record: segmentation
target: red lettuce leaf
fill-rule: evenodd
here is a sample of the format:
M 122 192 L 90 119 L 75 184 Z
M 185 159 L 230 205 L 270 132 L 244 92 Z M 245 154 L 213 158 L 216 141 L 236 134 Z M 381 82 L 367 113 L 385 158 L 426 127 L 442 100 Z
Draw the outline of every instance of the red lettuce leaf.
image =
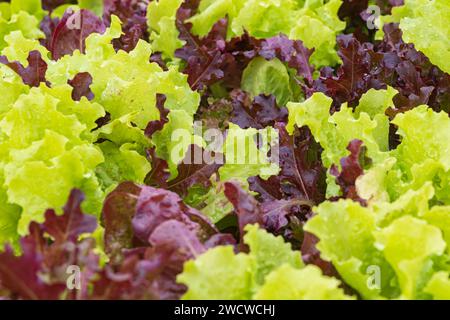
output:
M 154 52 L 156 53 L 152 53 L 152 54 L 150 57 L 150 62 L 156 63 L 157 64 L 165 71 L 169 70 L 168 69 L 166 64 L 162 57 L 162 53 L 158 52 Z
M 208 164 L 202 159 L 201 163 L 196 163 L 195 155 L 199 154 L 203 155 L 205 151 L 204 149 L 196 145 L 191 145 L 188 150 L 184 159 L 178 166 L 178 176 L 174 179 L 168 182 L 167 188 L 183 197 L 187 196 L 189 189 L 194 186 L 200 186 L 207 190 L 211 185 L 210 177 L 216 173 L 221 166 L 221 164 L 212 163 Z
M 340 35 L 337 39 L 339 49 L 338 54 L 343 62 L 334 75 L 332 69 L 328 67 L 322 68 L 320 77 L 315 84 L 316 91 L 321 91 L 333 98 L 335 107 L 339 108 L 341 104 L 347 102 L 352 106 L 356 105 L 362 95 L 371 88 L 380 89 L 385 87 L 385 82 L 379 79 L 382 68 L 380 66 L 383 60 L 383 55 L 375 52 L 372 43 L 360 43 L 354 35 Z
M 402 39 L 402 33 L 397 24 L 386 24 L 384 28 L 384 40 L 373 43 L 359 41 L 355 35 L 342 35 L 338 37 L 339 55 L 344 63 L 335 71 L 329 67 L 322 68 L 320 77 L 314 82 L 314 90 L 323 92 L 333 98 L 334 106 L 333 111 L 339 108 L 341 104 L 347 102 L 351 106 L 356 106 L 361 96 L 370 89 L 382 89 L 388 85 L 398 90 L 399 94 L 394 97 L 395 108 L 387 110 L 387 114 L 392 118 L 398 113 L 406 111 L 423 104 L 427 104 L 436 111 L 444 110 L 449 113 L 450 97 L 450 75 L 444 72 L 432 64 L 427 57 L 415 49 L 413 44 L 405 43 Z
M 274 234 L 281 235 L 295 247 L 299 248 L 302 242 L 302 224 L 310 218 L 313 206 L 325 200 L 326 180 L 326 171 L 321 161 L 321 146 L 316 142 L 307 128 L 297 129 L 291 137 L 287 132 L 284 123 L 278 123 L 274 126 L 279 132 L 279 139 L 280 143 L 279 152 L 280 161 L 279 165 L 281 170 L 278 176 L 272 176 L 266 181 L 258 177 L 249 178 L 250 190 L 258 193 L 258 199 L 264 214 L 264 226 Z
M 107 198 L 102 216 L 102 220 L 105 227 L 105 240 L 107 252 L 115 254 L 114 263 L 102 271 L 99 283 L 94 283 L 94 296 L 104 298 L 135 298 L 173 299 L 178 298 L 185 292 L 186 288 L 176 283 L 176 277 L 182 270 L 184 264 L 187 260 L 192 259 L 214 245 L 235 244 L 234 239 L 228 235 L 220 234 L 212 224 L 196 210 L 185 205 L 175 193 L 162 189 L 157 189 L 145 186 L 137 186 L 131 183 L 122 183 Z M 122 254 L 116 254 L 122 248 Z
M 181 21 L 177 21 L 177 25 L 180 32 L 180 39 L 186 42 L 184 46 L 176 51 L 176 57 L 180 58 L 186 61 L 186 66 L 184 71 L 188 76 L 188 82 L 193 90 L 201 89 L 206 85 L 210 85 L 224 78 L 225 74 L 223 68 L 224 64 L 233 63 L 233 57 L 224 52 L 226 35 L 228 24 L 226 19 L 220 19 L 213 27 L 209 34 L 205 37 L 201 39 L 190 32 L 191 25 L 185 24 Z
M 58 60 L 63 56 L 72 54 L 75 50 L 79 50 L 84 53 L 85 47 L 85 40 L 91 33 L 103 33 L 106 28 L 101 19 L 89 10 L 82 9 L 82 10 L 75 12 L 67 10 L 55 29 L 52 36 L 51 47 L 50 51 L 54 60 Z
M 144 243 L 148 242 L 150 236 L 157 227 L 163 223 L 170 220 L 176 220 L 181 222 L 192 229 L 196 229 L 197 225 L 189 219 L 186 211 L 181 202 L 180 196 L 162 189 L 157 189 L 150 187 L 146 187 L 141 190 L 136 206 L 136 210 L 132 220 L 133 229 L 136 236 Z
M 49 13 L 48 15 L 44 16 L 44 17 L 40 23 L 40 28 L 43 33 L 44 33 L 45 37 L 39 40 L 41 45 L 45 47 L 50 51 L 51 49 L 52 37 L 54 32 L 60 21 L 59 17 L 52 18 Z
M 43 224 L 43 229 L 54 239 L 55 243 L 76 242 L 79 236 L 85 233 L 91 233 L 97 228 L 96 218 L 93 216 L 84 215 L 81 210 L 81 204 L 84 199 L 84 196 L 82 192 L 78 190 L 71 191 L 71 193 L 67 203 L 64 208 L 64 214 L 61 216 L 57 216 L 54 210 L 48 210 L 45 214 L 45 221 Z
M 321 150 L 320 145 L 316 143 L 309 130 L 306 127 L 296 131 L 294 135 L 290 136 L 287 132 L 284 123 L 278 123 L 274 126 L 279 132 L 280 150 L 279 148 L 280 166 L 281 170 L 278 176 L 274 176 L 266 182 L 259 178 L 251 178 L 250 181 L 251 190 L 259 193 L 263 202 L 278 199 L 299 199 L 308 201 L 312 204 L 318 204 L 324 200 L 325 188 L 325 170 L 321 161 Z
M 239 89 L 243 71 L 251 60 L 259 55 L 268 60 L 278 58 L 296 71 L 303 80 L 299 84 L 308 96 L 312 93 L 313 77 L 313 66 L 308 62 L 313 51 L 306 48 L 300 40 L 295 41 L 288 39 L 284 34 L 263 40 L 259 40 L 250 36 L 246 32 L 241 36 L 227 41 L 228 19 L 223 18 L 214 25 L 208 35 L 202 38 L 194 35 L 190 32 L 192 26 L 188 23 L 184 23 L 182 19 L 177 19 L 177 26 L 180 32 L 180 39 L 186 42 L 184 46 L 176 51 L 176 56 L 184 60 L 186 64 L 184 71 L 188 76 L 188 82 L 194 90 L 200 90 L 219 82 L 227 90 Z
M 304 232 L 303 240 L 301 248 L 302 256 L 303 261 L 307 264 L 312 264 L 318 266 L 322 271 L 326 275 L 332 277 L 340 278 L 340 277 L 337 271 L 334 267 L 331 262 L 326 261 L 322 259 L 320 255 L 320 251 L 316 247 L 319 240 L 316 236 L 308 232 Z
M 333 164 L 329 172 L 336 177 L 336 182 L 341 188 L 344 198 L 348 198 L 359 202 L 363 205 L 367 204 L 365 200 L 359 197 L 356 190 L 356 181 L 359 176 L 363 175 L 365 167 L 371 163 L 371 159 L 366 157 L 366 149 L 363 145 L 363 141 L 355 139 L 350 142 L 347 148 L 350 152 L 350 155 L 341 159 L 340 162 L 342 169 L 340 173 L 337 166 Z
M 141 190 L 138 186 L 131 182 L 127 182 L 121 184 L 111 193 L 105 198 L 101 219 L 102 225 L 105 229 L 104 242 L 105 251 L 112 260 L 113 265 L 119 263 L 123 257 L 123 251 L 133 248 L 138 241 L 135 239 L 132 223 L 138 198 Z
M 104 0 L 104 6 L 103 17 L 106 25 L 109 26 L 111 22 L 111 15 L 115 15 L 118 16 L 122 23 L 122 30 L 123 34 L 120 38 L 112 40 L 115 50 L 123 50 L 130 53 L 135 47 L 140 39 L 148 40 L 149 36 L 147 22 L 146 14 L 148 2 L 143 0 Z
M 235 210 L 235 212 L 238 218 L 238 223 L 240 232 L 241 242 L 242 244 L 242 238 L 244 235 L 244 229 L 247 224 L 254 224 L 256 223 L 263 227 L 263 214 L 261 210 L 260 206 L 256 199 L 247 192 L 243 190 L 241 186 L 236 182 L 226 182 L 224 191 L 225 195 L 232 204 Z
M 147 126 L 145 130 L 145 134 L 149 137 L 151 137 L 155 132 L 160 131 L 162 130 L 165 124 L 169 121 L 167 117 L 169 113 L 169 110 L 164 107 L 164 105 L 166 101 L 166 96 L 162 94 L 157 94 L 156 97 L 156 106 L 158 109 L 160 113 L 160 120 L 158 120 L 150 121 Z
M 275 97 L 272 95 L 269 96 L 263 95 L 256 96 L 252 101 L 248 94 L 240 90 L 233 90 L 230 95 L 232 101 L 231 103 L 233 108 L 231 122 L 238 125 L 244 129 L 252 127 L 253 128 L 262 129 L 268 126 L 272 126 L 277 122 L 287 121 L 287 117 L 288 113 L 286 108 L 282 107 L 281 108 L 277 105 Z
M 196 257 L 208 249 L 217 245 L 235 245 L 235 239 L 229 235 L 218 233 L 217 229 L 197 211 L 185 205 L 177 195 L 169 191 L 145 186 L 138 186 L 131 183 L 122 183 L 107 197 L 102 215 L 102 223 L 105 228 L 105 248 L 111 260 L 104 266 L 100 265 L 99 258 L 95 252 L 95 239 L 80 236 L 93 232 L 96 228 L 96 218 L 82 213 L 80 206 L 84 197 L 80 191 L 74 190 L 71 194 L 61 216 L 57 216 L 54 210 L 48 210 L 45 215 L 45 222 L 41 224 L 31 223 L 29 235 L 21 239 L 21 255 L 15 256 L 11 247 L 7 246 L 5 251 L 0 254 L 0 291 L 8 298 L 19 299 L 178 299 L 186 291 L 186 287 L 176 282 L 176 277 L 182 270 L 185 262 Z M 80 288 L 70 288 L 71 281 L 70 276 L 73 270 L 79 271 Z
M 73 190 L 65 207 L 63 215 L 57 216 L 53 210 L 48 210 L 45 215 L 45 222 L 40 225 L 34 222 L 30 224 L 29 235 L 21 239 L 22 255 L 15 257 L 11 249 L 7 246 L 6 251 L 0 255 L 0 280 L 1 286 L 10 292 L 11 297 L 23 299 L 53 299 L 62 298 L 63 292 L 68 299 L 75 299 L 80 298 L 88 293 L 88 284 L 93 280 L 98 268 L 98 258 L 93 252 L 96 243 L 92 239 L 78 240 L 81 234 L 94 232 L 96 225 L 96 218 L 92 216 L 86 216 L 81 212 L 80 205 L 84 198 L 80 190 Z M 68 275 L 67 271 L 70 266 L 77 266 L 81 273 L 80 290 L 72 290 L 67 289 Z
M 377 51 L 384 54 L 386 63 L 384 63 L 385 69 L 391 69 L 392 76 L 387 78 L 387 83 L 399 91 L 399 94 L 394 97 L 395 109 L 388 110 L 388 114 L 392 117 L 399 112 L 404 112 L 422 104 L 427 104 L 436 111 L 444 110 L 449 113 L 450 99 L 450 75 L 444 72 L 432 64 L 424 54 L 416 50 L 413 44 L 405 43 L 402 39 L 402 33 L 397 24 L 388 24 L 384 26 L 384 40 L 375 46 Z
M 167 189 L 168 185 L 167 181 L 169 180 L 170 174 L 167 161 L 158 157 L 156 154 L 156 149 L 152 148 L 147 151 L 148 157 L 150 161 L 152 169 L 148 174 L 145 179 L 145 183 L 148 185 Z
M 30 52 L 27 59 L 28 63 L 28 67 L 24 67 L 19 61 L 9 62 L 5 56 L 0 56 L 0 62 L 6 65 L 17 73 L 22 79 L 24 83 L 32 87 L 38 87 L 41 82 L 47 83 L 45 76 L 47 69 L 47 63 L 43 60 L 40 52 L 36 50 Z
M 68 81 L 68 84 L 72 86 L 73 88 L 72 95 L 72 99 L 76 101 L 80 101 L 82 97 L 86 97 L 88 100 L 92 100 L 94 97 L 94 95 L 90 88 L 90 86 L 92 83 L 92 77 L 88 72 L 84 72 L 82 73 L 78 73 L 73 79 Z
M 0 283 L 2 287 L 8 291 L 11 297 L 29 300 L 50 299 L 58 299 L 60 295 L 65 289 L 65 284 L 53 284 L 47 283 L 40 277 L 39 273 L 41 269 L 43 257 L 37 249 L 31 245 L 24 245 L 21 257 L 16 257 L 11 247 L 7 246 L 4 252 L 0 254 Z M 32 235 L 36 225 L 32 224 L 30 227 L 30 236 Z

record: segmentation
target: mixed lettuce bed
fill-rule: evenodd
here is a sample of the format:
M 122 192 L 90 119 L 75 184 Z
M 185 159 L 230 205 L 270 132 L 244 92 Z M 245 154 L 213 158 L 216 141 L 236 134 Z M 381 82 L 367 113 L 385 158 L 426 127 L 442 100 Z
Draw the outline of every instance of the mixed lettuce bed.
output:
M 218 0 L 13 0 L 0 2 L 0 254 L 0 298 L 9 299 L 450 299 L 450 0 Z M 370 5 L 379 9 L 381 17 L 370 15 Z

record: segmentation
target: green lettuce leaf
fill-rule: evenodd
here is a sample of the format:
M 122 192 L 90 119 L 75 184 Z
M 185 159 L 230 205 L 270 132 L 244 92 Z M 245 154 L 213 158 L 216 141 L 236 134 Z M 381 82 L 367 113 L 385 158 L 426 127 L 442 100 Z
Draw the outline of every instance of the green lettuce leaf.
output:
M 450 73 L 450 27 L 448 23 L 450 19 L 450 3 L 446 0 L 404 0 L 404 6 L 394 7 L 391 15 L 381 17 L 380 24 L 393 22 L 400 23 L 400 28 L 403 33 L 403 38 L 406 42 L 413 43 L 416 49 L 422 52 L 429 58 L 431 62 L 439 67 L 445 72 Z M 379 32 L 378 37 L 381 38 L 383 32 Z
M 375 165 L 363 176 L 358 179 L 357 184 L 358 194 L 365 199 L 373 201 L 383 199 L 389 201 L 394 201 L 410 190 L 418 190 L 428 183 L 432 183 L 434 190 L 434 199 L 443 204 L 450 204 L 450 198 L 447 191 L 450 185 L 450 162 L 448 155 L 450 148 L 449 138 L 450 126 L 450 120 L 444 112 L 437 113 L 425 106 L 420 106 L 412 110 L 396 116 L 392 123 L 398 126 L 398 133 L 401 137 L 401 143 L 396 149 L 391 151 L 387 159 Z M 440 137 L 439 140 L 432 137 Z
M 403 298 L 414 299 L 417 295 L 417 287 L 420 283 L 420 278 L 426 265 L 430 260 L 432 255 L 442 255 L 446 246 L 439 229 L 426 223 L 425 221 L 414 218 L 410 216 L 405 216 L 396 220 L 389 226 L 375 233 L 376 240 L 376 244 L 383 252 L 386 259 L 392 266 L 397 274 Z
M 439 300 L 450 300 L 450 273 L 442 271 L 441 272 L 435 273 L 432 278 L 427 285 L 425 289 L 426 292 L 432 295 L 434 299 Z
M 271 127 L 259 130 L 252 128 L 246 129 L 242 129 L 237 125 L 230 123 L 229 127 L 223 148 L 225 157 L 225 164 L 219 169 L 219 173 L 221 181 L 236 180 L 246 183 L 248 178 L 255 176 L 259 176 L 264 179 L 268 179 L 271 175 L 277 175 L 280 169 L 277 163 L 272 162 L 268 155 L 270 148 L 276 141 L 276 130 Z
M 288 265 L 283 265 L 268 275 L 264 284 L 256 294 L 254 299 L 261 300 L 348 300 L 352 298 L 344 294 L 343 290 L 339 287 L 340 283 L 337 279 L 324 276 L 319 268 L 313 265 L 309 265 L 302 269 L 296 269 Z
M 103 108 L 99 104 L 91 103 L 85 99 L 75 103 L 71 98 L 68 84 L 65 88 L 57 87 L 51 89 L 43 85 L 39 88 L 32 88 L 29 93 L 21 95 L 4 115 L 0 123 L 0 142 L 2 150 L 0 162 L 1 175 L 4 179 L 4 184 L 9 204 L 20 206 L 22 210 L 18 224 L 18 233 L 26 234 L 29 222 L 34 221 L 42 222 L 44 213 L 47 208 L 62 208 L 71 190 L 75 187 L 82 189 L 86 193 L 87 199 L 85 206 L 92 213 L 100 213 L 101 199 L 97 189 L 98 185 L 94 170 L 96 166 L 104 161 L 103 153 L 92 144 L 94 137 L 89 131 L 96 126 L 95 120 L 104 114 Z
M 287 297 L 295 299 L 306 299 L 331 297 L 337 299 L 349 298 L 339 288 L 339 280 L 324 277 L 318 267 L 309 267 L 303 268 L 300 251 L 292 251 L 289 244 L 285 243 L 282 238 L 274 236 L 261 229 L 256 225 L 247 225 L 244 242 L 249 245 L 250 250 L 248 254 L 241 253 L 235 254 L 231 246 L 220 246 L 209 250 L 192 261 L 188 261 L 185 265 L 183 273 L 178 276 L 177 281 L 188 286 L 188 290 L 182 299 L 282 299 Z M 286 277 L 292 275 L 290 283 Z M 299 279 L 297 283 L 292 279 Z
M 176 26 L 176 13 L 183 1 L 181 0 L 156 0 L 158 1 L 153 1 L 148 5 L 147 12 L 147 21 L 149 26 L 150 40 L 154 51 L 162 53 L 164 58 L 169 59 L 174 59 L 175 50 L 183 46 L 184 42 L 178 38 L 179 32 Z
M 312 63 L 317 66 L 332 65 L 338 63 L 339 59 L 335 50 L 336 40 L 336 35 L 345 28 L 345 23 L 339 19 L 337 13 L 342 3 L 340 0 L 323 1 L 325 0 L 313 1 L 277 0 L 201 0 L 198 13 L 186 21 L 193 23 L 192 32 L 197 35 L 205 36 L 219 19 L 229 17 L 228 39 L 240 36 L 246 31 L 252 36 L 259 38 L 266 38 L 275 36 L 283 33 L 293 40 L 302 40 L 308 48 L 316 49 L 311 58 Z
M 373 163 L 383 162 L 388 156 L 389 121 L 383 113 L 376 113 L 376 110 L 387 109 L 392 102 L 392 89 L 385 91 L 370 91 L 364 95 L 359 106 L 354 111 L 345 104 L 341 106 L 340 110 L 330 116 L 330 108 L 333 100 L 322 93 L 316 93 L 304 102 L 296 103 L 291 102 L 286 105 L 289 111 L 289 121 L 287 127 L 288 132 L 292 135 L 295 125 L 299 127 L 308 126 L 317 142 L 323 147 L 322 160 L 325 167 L 329 168 L 334 164 L 339 167 L 341 158 L 348 156 L 349 152 L 346 147 L 354 139 L 362 140 L 367 150 L 367 155 L 371 158 Z M 328 181 L 327 195 L 332 196 L 338 195 L 339 189 L 335 184 L 335 177 L 328 173 L 327 183 Z
M 257 57 L 251 61 L 244 71 L 242 76 L 241 87 L 244 90 L 250 93 L 254 97 L 260 94 L 270 95 L 273 94 L 276 98 L 278 105 L 284 106 L 289 101 L 295 101 L 295 86 L 292 86 L 288 70 L 284 64 L 279 60 L 275 59 L 268 61 L 261 57 Z
M 359 292 L 363 298 L 370 299 L 420 299 L 428 297 L 427 284 L 437 272 L 445 271 L 447 267 L 437 262 L 436 258 L 449 259 L 445 252 L 447 245 L 444 236 L 448 230 L 444 223 L 448 218 L 449 212 L 447 208 L 439 207 L 428 208 L 428 198 L 433 194 L 425 194 L 431 190 L 426 188 L 420 192 L 408 195 L 393 203 L 379 203 L 368 208 L 363 207 L 358 203 L 348 200 L 342 200 L 338 202 L 324 202 L 314 210 L 318 214 L 306 223 L 305 230 L 314 234 L 320 239 L 317 247 L 321 253 L 322 258 L 332 262 L 345 282 Z
M 120 50 L 116 53 L 110 41 L 121 36 L 121 27 L 119 19 L 113 15 L 110 28 L 103 34 L 91 34 L 86 40 L 86 53 L 82 54 L 77 50 L 70 56 L 65 56 L 56 62 L 50 64 L 47 73 L 48 79 L 53 83 L 65 83 L 79 72 L 89 72 L 93 78 L 91 88 L 94 95 L 94 101 L 102 105 L 111 116 L 112 123 L 121 119 L 122 133 L 136 137 L 137 132 L 141 134 L 140 141 L 145 140 L 144 131 L 150 121 L 159 120 L 161 116 L 156 106 L 156 94 L 163 94 L 167 97 L 164 107 L 170 110 L 168 117 L 169 121 L 160 132 L 155 133 L 150 142 L 155 146 L 159 157 L 168 161 L 172 178 L 177 176 L 177 165 L 183 158 L 188 146 L 194 141 L 202 145 L 193 135 L 193 117 L 199 105 L 200 97 L 198 93 L 191 90 L 187 82 L 187 77 L 179 72 L 174 66 L 167 71 L 162 70 L 156 63 L 150 63 L 149 59 L 152 52 L 150 44 L 141 40 L 133 51 L 129 53 Z M 176 130 L 186 135 L 182 142 L 175 141 L 171 138 Z M 103 139 L 110 139 L 107 134 L 110 129 L 105 129 L 100 132 Z M 124 133 L 123 124 L 128 125 L 130 133 Z M 141 160 L 146 156 L 143 148 L 140 152 Z M 123 148 L 119 143 L 117 149 Z M 118 135 L 114 138 L 116 143 Z M 135 126 L 141 130 L 135 130 Z
M 5 37 L 14 31 L 17 32 L 21 32 L 26 39 L 39 39 L 45 37 L 44 33 L 39 29 L 39 25 L 43 12 L 35 11 L 37 5 L 31 1 L 15 0 L 10 4 L 0 3 L 1 7 L 0 14 L 0 50 L 4 49 L 7 45 Z M 35 12 L 37 16 L 33 15 Z M 25 11 L 30 10 L 31 12 Z

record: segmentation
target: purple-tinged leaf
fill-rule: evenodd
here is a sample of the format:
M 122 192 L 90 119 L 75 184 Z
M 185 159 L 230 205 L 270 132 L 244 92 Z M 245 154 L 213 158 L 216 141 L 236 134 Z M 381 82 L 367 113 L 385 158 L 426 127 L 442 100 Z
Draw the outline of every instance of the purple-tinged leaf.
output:
M 150 62 L 158 64 L 164 71 L 166 71 L 168 70 L 167 66 L 162 57 L 162 53 L 158 52 L 154 53 L 153 52 L 151 56 L 150 57 Z
M 158 120 L 150 121 L 147 126 L 145 130 L 145 134 L 149 137 L 151 137 L 155 132 L 160 131 L 162 130 L 165 124 L 169 121 L 167 117 L 169 113 L 169 110 L 164 107 L 164 105 L 166 101 L 166 96 L 162 94 L 157 94 L 156 99 L 156 106 L 158 109 L 160 113 L 160 120 Z
M 313 81 L 313 68 L 309 62 L 310 57 L 314 51 L 313 49 L 307 49 L 301 40 L 290 40 L 286 35 L 281 35 L 274 37 L 261 41 L 261 48 L 258 54 L 268 60 L 276 58 L 286 63 L 291 68 L 295 69 L 298 75 L 303 77 L 308 85 L 311 86 Z
M 157 227 L 165 221 L 174 220 L 178 220 L 189 226 L 193 230 L 197 228 L 197 225 L 191 221 L 185 213 L 185 208 L 179 196 L 174 193 L 161 189 L 157 189 L 150 187 L 142 187 L 136 206 L 136 211 L 132 221 L 133 229 L 136 236 L 144 243 L 148 242 L 150 236 Z
M 264 217 L 264 226 L 271 232 L 278 235 L 282 235 L 296 247 L 301 244 L 302 238 L 301 225 L 310 217 L 312 207 L 325 200 L 326 180 L 326 172 L 321 161 L 321 150 L 320 145 L 316 143 L 310 132 L 307 128 L 297 129 L 292 137 L 287 133 L 284 123 L 278 123 L 274 126 L 278 130 L 280 139 L 279 152 L 280 160 L 279 165 L 281 170 L 278 176 L 272 176 L 266 181 L 257 176 L 249 179 L 250 190 L 258 193 L 258 197 Z
M 225 18 L 218 21 L 207 36 L 203 38 L 199 38 L 190 32 L 191 24 L 186 24 L 179 20 L 177 22 L 177 26 L 180 32 L 180 39 L 186 42 L 184 46 L 176 51 L 176 56 L 186 61 L 186 66 L 183 72 L 188 75 L 188 81 L 190 85 L 194 90 L 201 89 L 205 87 L 221 81 L 224 87 L 228 89 L 239 88 L 243 71 L 253 57 L 257 56 L 257 51 L 260 41 L 253 38 L 245 34 L 239 38 L 235 38 L 227 42 L 226 38 L 228 26 L 228 20 Z
M 40 52 L 36 50 L 30 52 L 27 59 L 28 63 L 28 67 L 24 67 L 21 63 L 17 61 L 13 62 L 9 62 L 5 56 L 0 56 L 0 62 L 6 65 L 17 73 L 22 79 L 24 83 L 32 87 L 38 87 L 42 82 L 46 83 L 45 75 L 47 70 L 47 63 L 43 60 Z
M 79 190 L 74 189 L 71 193 L 67 203 L 64 208 L 64 214 L 61 216 L 57 216 L 54 210 L 48 210 L 45 214 L 45 221 L 43 225 L 44 230 L 57 242 L 76 242 L 79 236 L 84 233 L 91 233 L 96 229 L 97 225 L 96 218 L 93 216 L 83 214 L 81 210 L 81 204 L 84 199 L 83 193 Z
M 262 129 L 268 126 L 272 126 L 277 122 L 287 121 L 287 117 L 288 113 L 286 108 L 277 106 L 276 99 L 273 95 L 268 96 L 264 95 L 255 96 L 253 102 L 248 94 L 240 90 L 235 90 L 231 92 L 230 96 L 232 100 L 232 106 L 233 108 L 231 122 L 238 125 L 243 129 L 250 128 Z
M 84 72 L 82 73 L 78 73 L 73 79 L 68 81 L 68 84 L 72 86 L 73 88 L 72 95 L 72 99 L 75 101 L 80 101 L 82 97 L 86 97 L 88 100 L 92 100 L 94 97 L 94 95 L 90 88 L 90 86 L 92 83 L 92 77 L 88 72 Z
M 21 255 L 16 257 L 8 245 L 4 253 L 0 254 L 0 282 L 3 288 L 9 291 L 12 297 L 23 299 L 57 299 L 64 295 L 68 299 L 79 299 L 87 295 L 89 284 L 93 279 L 99 268 L 99 260 L 97 255 L 92 252 L 96 245 L 93 239 L 78 240 L 81 234 L 94 232 L 96 225 L 96 218 L 92 216 L 86 216 L 81 212 L 80 205 L 84 197 L 80 191 L 73 190 L 61 216 L 57 216 L 53 210 L 47 210 L 45 217 L 45 222 L 40 225 L 34 222 L 30 224 L 29 234 L 21 239 Z M 80 290 L 70 291 L 67 286 L 69 266 L 76 266 L 80 272 L 81 282 Z
M 437 67 L 433 65 L 425 55 L 415 49 L 414 45 L 406 43 L 402 40 L 402 33 L 397 24 L 388 24 L 384 26 L 384 39 L 376 46 L 376 50 L 384 55 L 383 68 L 390 71 L 392 75 L 386 78 L 386 83 L 400 92 L 393 99 L 395 105 L 395 109 L 390 109 L 386 112 L 393 118 L 397 113 L 407 111 L 420 105 L 427 104 L 436 111 L 444 110 L 449 113 L 450 99 L 450 75 L 444 72 Z
M 363 205 L 366 205 L 366 201 L 358 196 L 356 189 L 356 181 L 359 176 L 363 175 L 365 166 L 370 164 L 371 160 L 366 157 L 366 149 L 363 145 L 363 141 L 355 139 L 350 142 L 347 148 L 350 152 L 349 156 L 345 157 L 340 160 L 341 168 L 341 173 L 337 166 L 333 164 L 330 170 L 331 174 L 335 176 L 337 184 L 340 186 L 343 193 L 343 197 L 351 199 L 359 202 Z
M 40 28 L 43 33 L 46 34 L 44 38 L 39 40 L 41 45 L 45 47 L 50 51 L 51 50 L 51 46 L 52 38 L 54 32 L 60 21 L 59 17 L 52 18 L 49 13 L 49 15 L 44 16 L 40 24 Z
M 109 26 L 111 22 L 111 15 L 115 15 L 118 16 L 122 23 L 122 31 L 123 33 L 120 38 L 112 40 L 115 50 L 122 50 L 129 52 L 135 48 L 139 40 L 148 40 L 149 36 L 147 22 L 146 14 L 148 2 L 143 0 L 104 0 L 103 7 L 103 17 L 107 26 Z
M 302 214 L 301 206 L 311 207 L 311 202 L 303 200 L 294 199 L 290 200 L 276 200 L 263 202 L 261 206 L 264 216 L 264 225 L 266 229 L 272 232 L 276 233 L 280 233 L 280 230 L 282 230 L 288 226 L 290 217 Z
M 70 10 L 66 11 L 63 17 L 57 26 L 53 33 L 51 44 L 51 53 L 54 60 L 58 60 L 63 56 L 72 54 L 76 49 L 83 53 L 85 52 L 85 40 L 91 33 L 103 33 L 106 28 L 101 19 L 89 10 L 82 9 L 82 10 L 75 12 Z
M 334 76 L 330 68 L 322 68 L 320 77 L 316 82 L 315 86 L 318 91 L 322 91 L 333 99 L 336 107 L 338 107 L 346 101 L 352 106 L 358 103 L 361 96 L 371 88 L 380 89 L 386 86 L 383 82 L 378 81 L 377 75 L 371 71 L 378 69 L 376 65 L 382 61 L 383 55 L 373 52 L 373 45 L 369 43 L 365 43 L 361 44 L 353 35 L 340 35 L 337 40 L 339 49 L 338 54 L 343 62 Z
M 250 180 L 251 190 L 260 193 L 263 201 L 277 199 L 299 199 L 308 201 L 312 204 L 324 201 L 325 183 L 325 170 L 321 161 L 321 148 L 314 140 L 310 132 L 305 128 L 296 131 L 294 135 L 290 136 L 287 132 L 284 123 L 277 123 L 275 126 L 279 133 L 279 153 L 280 161 L 279 165 L 281 170 L 279 175 L 270 179 L 267 184 L 259 178 Z
M 303 261 L 307 264 L 312 264 L 318 266 L 322 271 L 326 275 L 335 277 L 339 275 L 331 262 L 326 261 L 322 259 L 320 255 L 320 251 L 316 247 L 316 245 L 320 240 L 314 235 L 308 232 L 304 232 L 304 235 L 302 244 L 301 249 Z
M 136 242 L 133 229 L 132 223 L 138 198 L 141 191 L 140 187 L 131 182 L 127 182 L 121 184 L 107 196 L 104 202 L 101 219 L 103 227 L 105 228 L 104 241 L 105 251 L 115 264 L 121 260 L 123 251 L 124 250 L 132 248 Z
M 229 55 L 221 53 L 225 50 L 225 42 L 228 23 L 226 19 L 220 19 L 213 27 L 208 36 L 202 39 L 190 33 L 190 26 L 178 21 L 177 25 L 180 32 L 180 39 L 186 41 L 186 45 L 176 51 L 176 57 L 183 59 L 187 62 L 184 72 L 188 75 L 188 82 L 193 90 L 202 89 L 204 85 L 211 85 L 224 77 L 224 72 L 221 67 L 228 60 L 233 59 Z
M 190 188 L 194 186 L 200 186 L 206 189 L 210 187 L 211 183 L 210 179 L 212 175 L 216 173 L 221 166 L 221 164 L 212 163 L 210 164 L 204 161 L 203 157 L 205 150 L 197 145 L 191 145 L 187 151 L 184 160 L 177 166 L 178 175 L 175 179 L 168 182 L 167 185 L 168 190 L 172 191 L 183 197 L 187 195 Z M 201 155 L 201 159 L 196 159 L 196 155 Z
M 232 204 L 235 210 L 235 212 L 238 218 L 238 223 L 240 232 L 241 242 L 244 235 L 244 229 L 246 225 L 251 224 L 258 224 L 262 227 L 264 222 L 263 218 L 263 214 L 259 204 L 254 197 L 247 192 L 243 190 L 241 186 L 236 182 L 226 182 L 224 192 L 226 197 Z
M 21 256 L 17 257 L 15 256 L 11 247 L 7 246 L 4 252 L 0 254 L 0 279 L 1 285 L 9 291 L 12 297 L 19 297 L 26 300 L 57 299 L 64 290 L 66 285 L 62 284 L 48 284 L 40 277 L 39 272 L 40 272 L 43 258 L 41 254 L 33 248 L 26 248 L 30 250 L 24 250 Z
M 168 189 L 168 184 L 167 182 L 170 177 L 170 174 L 167 161 L 158 157 L 156 154 L 156 148 L 152 148 L 147 151 L 148 157 L 150 161 L 152 169 L 148 174 L 145 179 L 145 184 L 156 187 Z

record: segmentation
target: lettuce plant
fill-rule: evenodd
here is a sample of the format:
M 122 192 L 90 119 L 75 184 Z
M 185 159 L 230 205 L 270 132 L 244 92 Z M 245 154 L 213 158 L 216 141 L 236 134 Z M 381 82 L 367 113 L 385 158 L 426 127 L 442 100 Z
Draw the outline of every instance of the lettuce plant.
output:
M 361 1 L 339 0 L 13 0 L 0 3 L 0 299 L 242 299 L 247 300 L 296 299 L 450 299 L 450 86 L 449 43 L 450 5 L 448 0 Z M 379 5 L 381 17 L 370 15 L 370 5 Z

